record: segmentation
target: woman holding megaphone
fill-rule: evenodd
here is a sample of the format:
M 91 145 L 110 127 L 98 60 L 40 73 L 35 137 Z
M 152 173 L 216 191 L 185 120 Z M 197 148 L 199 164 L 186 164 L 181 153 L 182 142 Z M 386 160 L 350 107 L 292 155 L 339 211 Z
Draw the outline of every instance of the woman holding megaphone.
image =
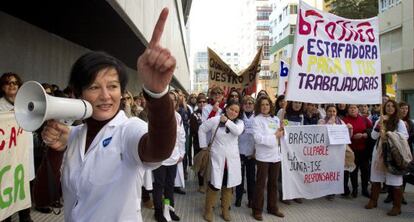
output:
M 65 221 L 142 221 L 137 200 L 141 195 L 138 188 L 142 183 L 142 172 L 147 169 L 153 169 L 159 166 L 162 161 L 170 156 L 175 144 L 177 124 L 175 118 L 173 103 L 168 94 L 168 87 L 177 63 L 175 59 L 166 48 L 162 48 L 159 44 L 168 14 L 168 8 L 163 8 L 146 51 L 138 59 L 138 69 L 143 81 L 144 95 L 148 102 L 148 125 L 137 118 L 128 118 L 120 108 L 122 93 L 126 90 L 127 80 L 127 74 L 124 65 L 117 59 L 103 52 L 89 52 L 78 59 L 72 67 L 69 83 L 73 88 L 75 96 L 88 101 L 93 107 L 92 117 L 86 120 L 84 124 L 70 128 L 56 121 L 49 121 L 42 132 L 42 137 L 49 147 L 58 150 L 66 150 L 62 168 L 62 185 Z

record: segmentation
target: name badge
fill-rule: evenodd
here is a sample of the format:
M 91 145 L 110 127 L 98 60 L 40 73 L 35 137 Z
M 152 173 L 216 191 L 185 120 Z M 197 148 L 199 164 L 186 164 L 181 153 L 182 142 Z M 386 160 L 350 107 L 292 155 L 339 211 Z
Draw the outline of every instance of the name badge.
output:
M 102 143 L 104 148 L 105 147 L 108 145 L 109 145 L 110 141 L 111 143 L 112 137 L 110 137 L 105 139 L 104 139 Z

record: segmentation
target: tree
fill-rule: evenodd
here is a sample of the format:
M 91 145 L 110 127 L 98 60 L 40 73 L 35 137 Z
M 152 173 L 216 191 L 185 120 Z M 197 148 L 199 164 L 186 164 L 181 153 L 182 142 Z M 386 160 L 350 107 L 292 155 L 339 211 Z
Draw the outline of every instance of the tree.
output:
M 327 6 L 331 8 L 329 12 L 342 17 L 353 19 L 361 19 L 370 18 L 378 15 L 378 0 L 325 0 L 325 3 L 327 3 Z

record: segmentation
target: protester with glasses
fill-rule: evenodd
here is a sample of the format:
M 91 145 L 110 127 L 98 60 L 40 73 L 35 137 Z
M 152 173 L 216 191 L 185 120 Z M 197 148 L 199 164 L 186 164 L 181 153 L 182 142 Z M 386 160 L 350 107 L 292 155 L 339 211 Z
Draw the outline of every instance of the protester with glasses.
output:
M 14 103 L 16 95 L 18 90 L 22 84 L 22 81 L 18 74 L 10 72 L 3 74 L 0 78 L 0 84 L 1 88 L 0 93 L 1 98 L 0 99 L 0 112 L 14 111 Z M 32 222 L 30 214 L 30 208 L 31 207 L 18 211 L 20 221 L 28 222 Z M 4 222 L 11 222 L 11 216 L 4 220 Z M 34 177 L 34 168 L 33 169 L 33 175 L 29 176 L 31 181 Z M 32 162 L 31 166 L 35 167 Z
M 194 156 L 199 152 L 201 151 L 199 143 L 199 139 L 198 134 L 199 127 L 202 123 L 202 119 L 201 119 L 203 107 L 207 104 L 207 100 L 206 96 L 202 93 L 200 93 L 197 97 L 197 107 L 196 109 L 193 113 L 190 118 L 190 138 L 192 138 L 194 151 Z M 204 179 L 202 175 L 198 172 L 198 186 L 199 184 L 198 192 L 203 193 L 205 193 L 204 183 Z
M 233 89 L 235 88 L 231 89 L 226 100 L 227 103 L 232 100 L 236 102 L 240 103 L 241 98 L 241 94 L 235 89 Z
M 244 123 L 245 127 L 243 133 L 239 137 L 239 149 L 241 162 L 241 166 L 242 180 L 241 184 L 236 187 L 236 194 L 235 207 L 241 207 L 242 198 L 244 191 L 244 182 L 246 177 L 247 187 L 248 207 L 251 207 L 253 202 L 254 189 L 255 185 L 255 174 L 256 169 L 255 165 L 254 150 L 253 124 L 254 116 L 254 98 L 247 94 L 243 99 L 243 106 L 242 119 Z
M 19 76 L 15 73 L 8 72 L 10 73 L 4 73 L 0 78 L 0 84 L 1 88 L 0 93 L 0 110 L 3 111 L 10 111 L 14 109 L 14 101 L 18 90 L 22 84 L 22 81 Z
M 222 89 L 218 86 L 211 88 L 210 93 L 209 99 L 209 103 L 203 108 L 202 115 L 202 120 L 203 122 L 212 117 L 216 116 L 220 116 L 220 115 L 224 109 L 225 104 L 224 97 L 224 93 Z

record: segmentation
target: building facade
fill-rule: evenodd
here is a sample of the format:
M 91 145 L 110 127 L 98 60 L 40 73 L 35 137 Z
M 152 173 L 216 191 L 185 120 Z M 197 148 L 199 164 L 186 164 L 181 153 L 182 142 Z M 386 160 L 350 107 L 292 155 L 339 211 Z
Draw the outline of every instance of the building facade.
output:
M 396 96 L 396 100 L 403 100 L 408 102 L 414 108 L 414 16 L 414 5 L 412 0 L 379 0 L 379 21 L 380 39 L 381 61 L 381 70 L 383 77 L 386 93 L 391 96 Z M 414 111 L 412 107 L 411 112 L 411 117 L 414 117 Z M 392 85 L 396 82 L 396 87 L 389 87 L 390 83 Z M 396 81 L 393 82 L 393 77 L 396 77 Z
M 199 92 L 207 93 L 208 89 L 208 80 L 209 76 L 208 69 L 208 51 L 199 51 L 195 53 L 193 65 L 194 79 L 193 83 L 192 92 L 201 93 Z M 240 71 L 240 57 L 238 51 L 217 51 L 213 49 L 222 60 L 231 67 L 231 69 L 237 73 Z
M 276 81 L 274 81 L 276 85 L 276 91 L 277 93 L 278 77 L 280 60 L 284 61 L 288 64 L 290 64 L 294 40 L 294 35 L 296 31 L 296 26 L 298 9 L 299 5 L 299 0 L 269 0 L 272 8 L 272 13 L 269 18 L 270 22 L 270 37 L 271 41 L 270 56 L 270 70 L 271 74 Z M 322 10 L 326 10 L 326 5 L 323 0 L 305 0 L 306 3 L 318 9 Z
M 135 0 L 106 0 L 98 1 L 64 0 L 56 2 L 50 1 L 25 1 L 17 0 L 0 3 L 0 26 L 3 31 L 0 37 L 0 72 L 17 72 L 25 81 L 32 80 L 56 84 L 63 88 L 67 85 L 71 66 L 79 56 L 91 50 L 105 51 L 119 59 L 127 66 L 129 77 L 128 89 L 135 93 L 141 91 L 141 81 L 136 69 L 137 57 L 143 53 L 151 38 L 154 26 L 163 7 L 168 7 L 170 12 L 161 41 L 162 46 L 168 48 L 177 59 L 176 71 L 172 82 L 172 86 L 186 91 L 190 88 L 189 69 L 185 28 L 185 12 L 188 13 L 191 1 L 171 0 L 157 0 L 153 1 Z

